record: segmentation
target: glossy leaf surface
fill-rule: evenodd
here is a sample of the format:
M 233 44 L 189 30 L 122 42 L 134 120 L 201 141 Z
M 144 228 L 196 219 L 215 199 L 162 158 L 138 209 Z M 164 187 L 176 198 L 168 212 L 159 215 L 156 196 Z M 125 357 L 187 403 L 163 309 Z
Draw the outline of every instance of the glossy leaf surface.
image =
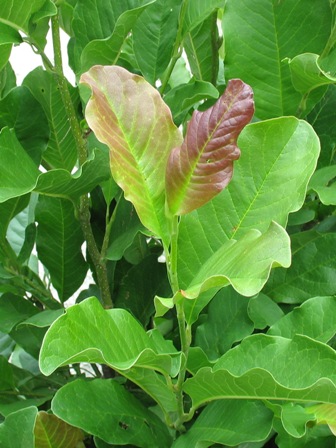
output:
M 204 112 L 195 111 L 188 125 L 187 133 L 181 147 L 175 147 L 170 154 L 167 166 L 166 179 L 167 202 L 171 213 L 179 215 L 186 214 L 208 202 L 222 190 L 230 182 L 233 171 L 233 161 L 238 159 L 240 155 L 236 142 L 239 135 L 243 128 L 252 118 L 254 109 L 251 88 L 239 80 L 231 80 L 223 96 L 210 108 Z
M 81 82 L 87 84 L 92 89 L 92 96 L 86 110 L 86 117 L 89 124 L 99 139 L 110 147 L 110 156 L 112 175 L 116 181 L 125 193 L 125 198 L 133 203 L 142 222 L 148 229 L 165 240 L 167 232 L 164 210 L 165 199 L 164 186 L 164 174 L 169 152 L 171 148 L 179 144 L 182 137 L 172 121 L 170 111 L 161 99 L 159 93 L 147 83 L 144 79 L 130 73 L 119 67 L 107 67 L 95 66 L 87 73 L 81 76 Z

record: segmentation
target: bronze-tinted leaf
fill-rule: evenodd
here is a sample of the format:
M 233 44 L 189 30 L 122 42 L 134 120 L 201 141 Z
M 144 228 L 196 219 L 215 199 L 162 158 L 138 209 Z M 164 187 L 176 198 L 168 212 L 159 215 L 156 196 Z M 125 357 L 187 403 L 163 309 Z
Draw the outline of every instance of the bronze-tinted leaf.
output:
M 173 123 L 170 111 L 160 96 L 157 90 L 142 78 L 129 72 L 123 68 L 115 66 L 94 66 L 86 73 L 82 75 L 81 82 L 86 84 L 92 89 L 92 96 L 86 108 L 86 118 L 98 139 L 109 146 L 112 175 L 117 183 L 125 191 L 125 198 L 132 202 L 142 223 L 156 235 L 164 240 L 168 232 L 165 211 L 165 182 L 164 178 L 167 162 L 171 149 L 181 144 L 182 137 L 178 129 Z
M 237 145 L 237 139 L 244 126 L 250 122 L 254 112 L 253 93 L 251 87 L 240 80 L 236 79 L 229 82 L 225 92 L 213 106 L 204 112 L 195 111 L 190 121 L 184 141 L 180 147 L 174 148 L 170 155 L 166 172 L 166 184 L 167 200 L 170 212 L 175 215 L 185 214 L 205 204 L 226 187 L 231 179 L 233 172 L 233 161 L 239 158 L 240 151 Z

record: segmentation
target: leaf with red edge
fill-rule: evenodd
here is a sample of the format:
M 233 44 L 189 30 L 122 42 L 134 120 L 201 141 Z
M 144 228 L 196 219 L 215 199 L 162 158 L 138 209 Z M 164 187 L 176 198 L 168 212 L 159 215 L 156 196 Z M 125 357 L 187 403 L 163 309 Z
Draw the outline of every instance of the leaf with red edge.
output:
M 230 80 L 224 93 L 212 107 L 203 112 L 195 111 L 189 123 L 185 139 L 181 146 L 174 148 L 169 157 L 166 173 L 166 191 L 169 210 L 174 215 L 183 215 L 202 206 L 223 190 L 231 180 L 233 172 L 233 161 L 239 159 L 240 151 L 237 145 L 237 139 L 241 131 L 250 121 L 254 112 L 253 93 L 251 87 L 238 79 Z
M 161 97 L 157 90 L 141 77 L 131 73 L 121 67 L 113 66 L 95 66 L 82 75 L 80 82 L 89 86 L 93 92 L 86 109 L 86 120 L 98 139 L 110 147 L 110 160 L 112 174 L 117 184 L 124 190 L 126 199 L 132 202 L 143 225 L 164 241 L 168 241 L 168 227 L 165 212 L 165 182 L 164 178 L 167 162 L 171 149 L 181 144 L 182 138 L 181 134 L 173 122 L 170 110 Z

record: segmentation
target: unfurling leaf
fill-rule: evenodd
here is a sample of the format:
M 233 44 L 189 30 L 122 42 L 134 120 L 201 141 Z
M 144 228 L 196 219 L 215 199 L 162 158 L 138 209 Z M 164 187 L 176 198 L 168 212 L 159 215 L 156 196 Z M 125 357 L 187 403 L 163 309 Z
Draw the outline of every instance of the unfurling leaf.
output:
M 115 180 L 125 193 L 125 198 L 133 203 L 140 219 L 144 225 L 155 234 L 164 240 L 167 233 L 165 211 L 165 190 L 164 175 L 169 154 L 172 148 L 180 144 L 182 139 L 180 132 L 173 123 L 170 111 L 161 98 L 158 92 L 140 76 L 135 75 L 120 67 L 114 66 L 95 66 L 81 77 L 81 82 L 86 84 L 92 89 L 92 95 L 86 110 L 87 121 L 99 140 L 108 145 L 110 149 L 111 172 Z
M 167 200 L 170 212 L 175 215 L 182 215 L 202 206 L 223 190 L 232 178 L 233 170 L 233 161 L 239 159 L 240 151 L 237 145 L 237 139 L 244 126 L 248 124 L 252 117 L 254 112 L 253 93 L 251 87 L 239 80 L 235 79 L 229 82 L 226 91 L 213 106 L 204 112 L 195 111 L 189 123 L 186 136 L 181 146 L 173 149 L 168 160 L 166 175 L 166 182 Z

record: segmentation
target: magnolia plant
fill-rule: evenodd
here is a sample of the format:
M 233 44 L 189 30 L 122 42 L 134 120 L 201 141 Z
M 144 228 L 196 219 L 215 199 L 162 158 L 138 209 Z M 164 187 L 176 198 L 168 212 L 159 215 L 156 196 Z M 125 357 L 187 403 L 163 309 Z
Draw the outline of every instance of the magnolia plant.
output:
M 230 446 L 242 447 L 334 447 L 336 430 L 336 356 L 333 343 L 336 332 L 335 201 L 335 39 L 335 1 L 322 0 L 292 0 L 134 0 L 125 2 L 92 0 L 13 0 L 0 3 L 0 436 L 0 448 L 66 448 L 123 446 L 150 448 Z M 13 44 L 29 44 L 41 57 L 43 65 L 30 72 L 18 87 L 8 59 Z M 75 88 L 63 74 L 60 28 L 69 34 L 68 57 L 76 78 Z M 46 35 L 51 26 L 53 58 L 45 53 Z

